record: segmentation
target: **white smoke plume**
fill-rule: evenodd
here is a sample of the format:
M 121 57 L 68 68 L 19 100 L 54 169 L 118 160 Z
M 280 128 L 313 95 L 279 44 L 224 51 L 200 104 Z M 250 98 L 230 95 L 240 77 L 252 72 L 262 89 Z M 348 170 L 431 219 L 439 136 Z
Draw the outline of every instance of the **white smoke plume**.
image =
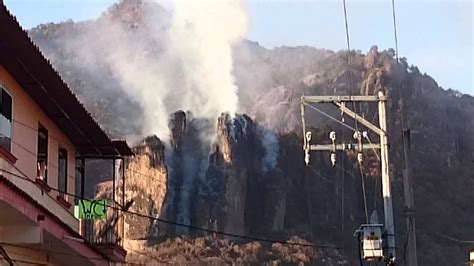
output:
M 164 10 L 159 3 L 137 0 L 122 0 L 92 24 L 83 23 L 76 27 L 77 31 L 63 34 L 63 39 L 57 45 L 64 45 L 71 56 L 71 65 L 77 65 L 97 76 L 99 89 L 123 90 L 130 99 L 141 107 L 142 113 L 142 131 L 140 135 L 148 135 L 155 134 L 166 141 L 169 136 L 168 123 L 169 114 L 178 110 L 190 111 L 197 117 L 215 119 L 223 112 L 235 113 L 239 109 L 238 89 L 232 74 L 233 62 L 232 47 L 241 41 L 246 33 L 247 25 L 247 14 L 242 0 L 197 1 L 191 0 L 176 0 L 165 5 L 171 10 Z M 121 108 L 126 109 L 124 104 Z
M 182 95 L 183 107 L 188 108 L 198 117 L 215 117 L 224 111 L 234 114 L 238 107 L 237 89 L 232 72 L 232 46 L 242 39 L 246 31 L 247 20 L 242 1 L 237 0 L 215 1 L 203 1 L 175 0 L 173 23 L 170 32 L 170 38 L 171 56 L 179 58 L 185 78 L 184 89 L 187 93 Z
M 173 14 L 164 50 L 158 59 L 153 55 L 137 53 L 135 44 L 119 45 L 109 58 L 112 67 L 128 94 L 141 104 L 143 109 L 146 123 L 145 134 L 156 134 L 165 140 L 168 135 L 167 118 L 170 113 L 179 109 L 192 111 L 197 117 L 215 119 L 222 112 L 236 113 L 238 106 L 237 88 L 232 75 L 232 46 L 242 39 L 246 31 L 247 19 L 242 0 L 208 1 L 176 0 L 173 7 Z M 147 23 L 154 24 L 153 17 Z M 159 30 L 156 34 L 163 33 Z

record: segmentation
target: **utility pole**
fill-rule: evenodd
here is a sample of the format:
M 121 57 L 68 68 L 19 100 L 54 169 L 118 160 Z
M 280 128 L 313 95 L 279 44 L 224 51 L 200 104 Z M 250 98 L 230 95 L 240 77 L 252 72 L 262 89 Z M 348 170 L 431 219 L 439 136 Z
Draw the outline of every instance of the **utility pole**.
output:
M 405 215 L 407 227 L 407 266 L 418 266 L 417 257 L 416 242 L 415 219 L 415 213 L 414 200 L 412 176 L 411 172 L 410 137 L 410 130 L 405 128 L 404 128 L 402 137 L 403 137 L 404 156 L 405 162 L 405 168 L 403 172 L 404 197 L 405 199 Z
M 380 100 L 378 104 L 379 110 L 379 121 L 381 132 L 380 130 L 381 160 L 381 164 L 382 172 L 381 170 L 382 180 L 382 193 L 384 205 L 385 226 L 386 230 L 387 240 L 387 250 L 389 255 L 389 259 L 395 258 L 395 235 L 394 230 L 393 207 L 391 193 L 391 184 L 389 175 L 388 146 L 387 126 L 386 115 L 386 100 L 384 101 Z M 379 95 L 383 95 L 383 93 L 379 91 Z
M 391 191 L 390 173 L 388 155 L 388 142 L 386 114 L 386 106 L 387 98 L 381 90 L 378 95 L 368 96 L 303 96 L 301 99 L 301 111 L 303 130 L 303 148 L 305 152 L 305 163 L 309 164 L 311 151 L 331 151 L 331 161 L 334 166 L 336 159 L 335 151 L 340 150 L 345 151 L 355 149 L 358 153 L 358 162 L 362 163 L 363 150 L 371 149 L 380 149 L 381 168 L 382 178 L 382 193 L 384 205 L 385 231 L 385 248 L 384 257 L 388 264 L 392 265 L 395 259 L 395 236 L 393 210 Z M 342 113 L 347 115 L 378 135 L 380 138 L 380 143 L 372 143 L 364 144 L 361 138 L 368 138 L 367 132 L 362 132 L 354 130 L 354 137 L 358 143 L 348 143 L 336 144 L 336 139 L 335 132 L 331 132 L 330 137 L 332 144 L 311 144 L 311 131 L 306 131 L 305 114 L 305 106 L 309 106 L 326 116 L 332 118 L 327 114 L 313 106 L 309 105 L 311 103 L 331 103 L 338 107 Z M 369 102 L 378 103 L 379 115 L 379 127 L 373 124 L 346 106 L 347 102 Z

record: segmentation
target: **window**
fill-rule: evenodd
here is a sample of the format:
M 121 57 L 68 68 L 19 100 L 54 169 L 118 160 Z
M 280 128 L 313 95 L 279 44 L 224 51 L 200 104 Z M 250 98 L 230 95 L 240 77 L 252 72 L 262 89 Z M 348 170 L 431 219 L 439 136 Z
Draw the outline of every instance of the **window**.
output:
M 68 154 L 66 149 L 60 148 L 58 152 L 58 189 L 61 195 L 64 195 L 64 193 L 67 193 L 67 174 L 68 176 L 67 170 Z
M 11 140 L 12 118 L 12 98 L 8 92 L 4 88 L 0 87 L 1 92 L 0 93 L 0 146 L 10 152 L 11 150 Z
M 48 131 L 40 124 L 39 123 L 38 130 L 38 135 L 37 156 L 37 178 L 44 182 L 46 185 L 47 183 L 47 171 L 48 149 Z

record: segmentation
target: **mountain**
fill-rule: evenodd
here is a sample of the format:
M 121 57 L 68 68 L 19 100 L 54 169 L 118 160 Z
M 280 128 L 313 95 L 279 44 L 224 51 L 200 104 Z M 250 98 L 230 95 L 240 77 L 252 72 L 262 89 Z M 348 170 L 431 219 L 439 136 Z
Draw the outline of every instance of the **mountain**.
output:
M 142 74 L 156 76 L 159 70 L 173 75 L 169 86 L 182 84 L 176 61 L 167 64 L 165 69 L 148 67 L 141 62 L 162 62 L 169 47 L 170 14 L 159 6 L 146 1 L 132 0 L 114 5 L 97 20 L 43 24 L 30 30 L 29 34 L 93 115 L 112 137 L 126 137 L 136 142 L 135 151 L 137 155 L 125 165 L 128 180 L 126 196 L 135 200 L 132 210 L 174 221 L 236 234 L 244 234 L 275 239 L 291 239 L 338 247 L 338 249 L 316 249 L 315 260 L 324 265 L 335 263 L 357 265 L 357 245 L 352 233 L 365 219 L 361 177 L 354 154 L 339 154 L 336 167 L 331 166 L 328 153 L 313 153 L 310 167 L 304 166 L 299 105 L 301 95 L 373 95 L 381 89 L 388 95 L 390 158 L 398 260 L 403 265 L 406 234 L 404 214 L 402 174 L 403 164 L 399 102 L 403 97 L 404 115 L 411 130 L 413 178 L 416 209 L 418 256 L 420 265 L 458 265 L 466 261 L 469 247 L 448 238 L 474 239 L 474 214 L 471 210 L 474 198 L 474 97 L 439 87 L 434 79 L 403 58 L 396 62 L 393 49 L 381 51 L 374 45 L 366 54 L 360 51 L 338 52 L 310 47 L 282 47 L 267 49 L 255 42 L 244 40 L 233 46 L 233 73 L 241 106 L 238 115 L 216 114 L 214 119 L 197 117 L 188 111 L 173 110 L 167 120 L 170 136 L 150 136 L 143 128 L 153 122 L 143 119 L 143 108 L 130 91 L 130 84 L 124 82 L 112 64 L 120 54 L 130 67 L 138 69 L 141 75 L 134 80 L 145 87 L 159 79 L 142 80 Z M 127 215 L 127 233 L 125 243 L 131 258 L 149 262 L 154 260 L 176 262 L 199 260 L 203 263 L 240 263 L 247 264 L 259 262 L 292 263 L 309 263 L 308 250 L 229 238 L 222 239 L 180 227 L 170 226 Z M 377 155 L 368 152 L 363 173 L 368 207 L 383 214 Z M 308 119 L 314 138 L 326 139 L 329 130 L 336 130 L 338 136 L 349 139 L 352 133 L 330 120 L 308 110 Z M 376 119 L 376 106 L 353 105 L 370 120 Z M 320 107 L 341 120 L 338 110 Z M 172 106 L 180 98 L 170 98 L 166 100 Z M 347 116 L 346 123 L 356 128 Z M 188 253 L 179 248 L 188 247 Z

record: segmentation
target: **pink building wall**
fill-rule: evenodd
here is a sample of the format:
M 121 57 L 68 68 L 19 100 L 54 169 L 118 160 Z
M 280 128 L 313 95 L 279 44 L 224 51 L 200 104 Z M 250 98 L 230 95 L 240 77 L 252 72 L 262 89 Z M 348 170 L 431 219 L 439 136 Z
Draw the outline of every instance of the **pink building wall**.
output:
M 71 142 L 46 114 L 42 110 L 36 103 L 21 87 L 5 69 L 0 64 L 0 86 L 2 86 L 12 95 L 13 103 L 12 144 L 12 148 L 11 152 L 17 159 L 15 166 L 28 177 L 35 180 L 37 172 L 37 135 L 38 123 L 41 123 L 48 131 L 48 176 L 47 180 L 49 187 L 58 189 L 58 150 L 60 147 L 66 149 L 68 153 L 68 167 L 67 172 L 68 176 L 67 187 L 67 193 L 74 193 L 75 189 L 75 149 Z M 53 190 L 49 194 L 55 198 L 58 193 Z M 69 197 L 68 202 L 73 204 L 73 198 Z M 74 209 L 71 206 L 70 211 Z

